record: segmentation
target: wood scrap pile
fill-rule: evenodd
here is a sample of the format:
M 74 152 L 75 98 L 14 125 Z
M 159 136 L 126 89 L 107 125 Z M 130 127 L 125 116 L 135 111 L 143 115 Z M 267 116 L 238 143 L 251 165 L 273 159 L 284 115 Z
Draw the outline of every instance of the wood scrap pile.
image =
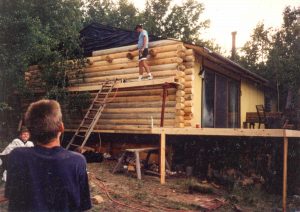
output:
M 208 178 L 213 181 L 217 183 L 225 186 L 229 188 L 233 188 L 234 184 L 238 184 L 242 186 L 254 186 L 258 188 L 262 188 L 260 187 L 265 183 L 265 179 L 260 175 L 255 174 L 254 172 L 247 175 L 244 174 L 240 171 L 232 168 L 224 169 L 219 171 L 215 170 L 210 167 L 209 166 L 208 174 Z

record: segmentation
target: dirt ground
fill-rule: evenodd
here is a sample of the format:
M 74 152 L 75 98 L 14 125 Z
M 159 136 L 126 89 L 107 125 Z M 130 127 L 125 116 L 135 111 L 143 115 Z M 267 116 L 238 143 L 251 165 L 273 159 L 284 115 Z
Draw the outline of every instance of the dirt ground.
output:
M 88 165 L 88 169 L 90 181 L 91 195 L 92 198 L 98 199 L 99 204 L 93 204 L 93 208 L 89 211 L 120 211 L 124 212 L 131 211 L 281 211 L 281 196 L 276 196 L 264 193 L 255 188 L 247 188 L 237 187 L 229 192 L 223 188 L 215 185 L 212 190 L 204 190 L 204 193 L 195 192 L 191 193 L 188 188 L 191 183 L 198 180 L 184 177 L 175 177 L 167 178 L 165 185 L 160 185 L 158 176 L 142 175 L 142 180 L 137 180 L 134 173 L 126 173 L 112 174 L 111 171 L 116 164 L 116 161 L 105 161 L 100 164 L 94 163 Z M 292 211 L 300 210 L 300 197 L 291 197 L 288 201 L 288 208 Z M 0 204 L 0 211 L 7 211 L 7 202 Z M 3 193 L 3 183 L 0 189 Z M 212 185 L 207 183 L 208 187 Z
M 99 195 L 103 198 L 103 202 L 99 204 L 94 204 L 92 211 L 281 211 L 281 196 L 270 195 L 254 187 L 242 187 L 236 186 L 230 193 L 221 187 L 213 186 L 211 190 L 204 190 L 202 193 L 196 192 L 191 193 L 188 188 L 191 183 L 198 180 L 184 177 L 175 177 L 167 178 L 165 186 L 159 183 L 159 177 L 155 176 L 143 175 L 141 180 L 137 180 L 134 173 L 126 173 L 112 174 L 111 171 L 117 162 L 112 161 L 106 161 L 101 164 L 89 164 L 88 169 L 91 181 L 91 197 Z M 298 197 L 289 199 L 288 208 L 295 212 L 297 208 L 300 209 L 300 202 Z M 212 186 L 207 183 L 209 189 Z

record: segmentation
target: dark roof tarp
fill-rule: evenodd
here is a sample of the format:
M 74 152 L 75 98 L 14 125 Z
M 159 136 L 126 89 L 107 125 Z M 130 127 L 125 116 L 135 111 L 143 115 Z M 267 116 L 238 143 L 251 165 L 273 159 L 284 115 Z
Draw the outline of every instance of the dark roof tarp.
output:
M 104 25 L 96 23 L 92 23 L 80 31 L 80 36 L 85 56 L 91 56 L 93 51 L 112 48 L 124 46 L 129 45 L 136 44 L 138 40 L 138 33 L 134 31 L 125 30 Z M 149 34 L 149 42 L 163 39 Z

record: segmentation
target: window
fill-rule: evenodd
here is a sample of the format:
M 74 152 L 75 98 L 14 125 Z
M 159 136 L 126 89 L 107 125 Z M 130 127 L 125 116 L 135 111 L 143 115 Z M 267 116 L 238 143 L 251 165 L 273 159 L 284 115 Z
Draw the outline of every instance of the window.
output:
M 202 104 L 202 126 L 207 127 L 214 127 L 214 95 L 215 81 L 215 77 L 213 73 L 208 71 L 205 71 L 204 74 L 204 79 L 202 91 L 203 91 L 202 96 L 203 99 Z
M 228 127 L 231 128 L 238 128 L 240 127 L 239 123 L 240 124 L 239 104 L 240 100 L 240 83 L 234 80 L 228 80 Z
M 202 126 L 212 128 L 234 128 L 239 127 L 240 114 L 239 113 L 240 86 L 239 82 L 208 70 L 205 70 L 203 83 L 202 90 Z

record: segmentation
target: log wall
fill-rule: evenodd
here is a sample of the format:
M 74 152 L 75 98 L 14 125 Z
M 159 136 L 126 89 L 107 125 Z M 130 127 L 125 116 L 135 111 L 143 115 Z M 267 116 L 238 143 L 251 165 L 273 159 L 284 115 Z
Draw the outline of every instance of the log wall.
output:
M 154 79 L 161 79 L 174 76 L 179 86 L 168 88 L 165 111 L 164 127 L 190 127 L 194 116 L 193 109 L 194 92 L 192 88 L 195 77 L 194 75 L 195 57 L 193 50 L 184 47 L 182 42 L 168 40 L 151 42 L 148 49 L 150 53 L 147 61 Z M 112 130 L 142 130 L 154 127 L 159 127 L 161 118 L 162 94 L 163 92 L 162 85 L 156 85 L 154 86 L 126 88 L 121 88 L 113 91 L 110 96 L 110 102 L 106 107 L 95 129 Z M 121 79 L 129 82 L 138 80 L 138 52 L 135 45 L 117 48 L 97 51 L 94 52 L 92 57 L 87 58 L 87 63 L 85 68 L 78 70 L 67 71 L 68 82 L 70 87 L 83 86 L 98 85 L 108 80 Z M 35 90 L 42 90 L 44 84 L 41 80 L 41 75 L 37 66 L 31 66 L 26 73 L 25 77 L 28 87 Z M 64 121 L 67 129 L 76 129 L 79 125 L 86 111 L 82 111 L 82 113 L 76 113 L 64 110 Z M 97 91 L 89 91 L 91 95 L 91 102 Z M 145 78 L 147 73 L 144 73 Z

